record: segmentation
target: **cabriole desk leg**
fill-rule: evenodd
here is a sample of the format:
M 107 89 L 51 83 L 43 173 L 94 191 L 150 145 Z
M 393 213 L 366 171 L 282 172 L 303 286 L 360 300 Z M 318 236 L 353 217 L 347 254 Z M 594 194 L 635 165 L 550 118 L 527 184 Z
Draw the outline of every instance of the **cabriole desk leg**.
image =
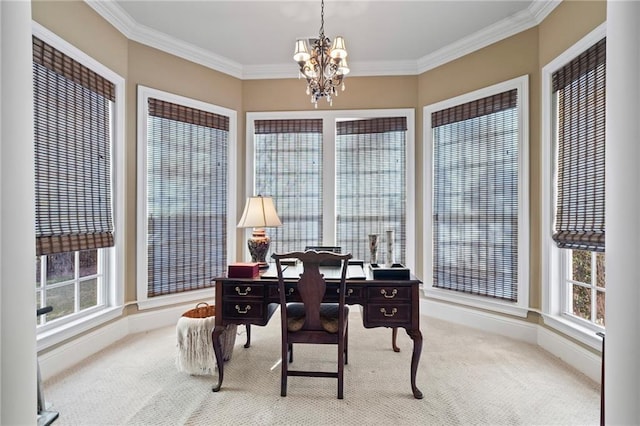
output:
M 213 392 L 218 392 L 220 389 L 222 384 L 224 373 L 224 366 L 222 350 L 220 341 L 220 337 L 225 328 L 224 326 L 220 326 L 216 325 L 212 333 L 212 342 L 215 355 L 218 372 L 218 383 L 212 389 Z
M 246 335 L 247 337 L 246 342 L 244 346 L 244 348 L 249 348 L 251 343 L 251 326 L 250 324 L 246 324 L 245 326 L 246 330 Z
M 422 347 L 422 342 L 423 340 L 422 335 L 419 329 L 415 330 L 411 330 L 407 329 L 407 333 L 413 341 L 413 351 L 411 365 L 411 385 L 414 398 L 419 399 L 423 399 L 423 393 L 417 388 L 416 383 L 416 376 L 418 367 L 418 363 L 420 358 Z
M 394 352 L 400 352 L 400 348 L 397 345 L 397 329 L 398 328 L 394 327 L 392 329 L 392 348 Z

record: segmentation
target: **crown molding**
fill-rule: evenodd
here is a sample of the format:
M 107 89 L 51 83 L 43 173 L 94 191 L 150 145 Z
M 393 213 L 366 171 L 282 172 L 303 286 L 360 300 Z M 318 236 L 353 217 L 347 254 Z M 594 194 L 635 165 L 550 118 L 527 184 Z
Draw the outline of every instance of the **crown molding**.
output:
M 84 0 L 87 5 L 89 6 L 103 18 L 112 25 L 126 37 L 130 39 L 132 38 L 133 29 L 139 25 L 134 19 L 115 3 L 98 0 Z
M 469 36 L 459 40 L 431 54 L 424 56 L 418 60 L 418 73 L 422 73 L 481 49 L 499 41 L 507 38 L 537 25 L 562 2 L 558 0 L 535 0 L 528 8 L 510 17 L 504 19 Z
M 92 8 L 119 31 L 129 39 L 237 78 L 242 80 L 296 78 L 298 74 L 294 63 L 245 66 L 209 51 L 184 42 L 138 23 L 116 3 L 102 0 L 83 0 Z M 560 4 L 561 0 L 534 0 L 527 9 L 432 53 L 417 60 L 391 61 L 352 62 L 350 76 L 376 76 L 417 75 L 483 48 L 539 24 Z
M 535 25 L 540 24 L 563 0 L 535 0 L 529 7 L 528 9 L 535 21 Z
M 204 66 L 237 78 L 242 79 L 242 65 L 238 63 L 211 52 L 149 28 L 138 23 L 116 3 L 102 0 L 84 0 L 87 4 L 125 36 L 129 39 Z
M 243 65 L 206 50 L 169 36 L 163 33 L 141 25 L 137 25 L 130 38 L 135 41 L 171 54 L 184 59 L 232 76 L 241 79 L 243 78 Z

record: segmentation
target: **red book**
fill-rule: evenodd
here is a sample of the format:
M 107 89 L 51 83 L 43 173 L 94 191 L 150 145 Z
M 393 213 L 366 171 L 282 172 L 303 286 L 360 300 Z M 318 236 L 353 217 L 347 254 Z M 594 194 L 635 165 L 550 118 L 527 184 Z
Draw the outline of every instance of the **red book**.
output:
M 249 263 L 241 262 L 237 262 L 228 265 L 228 278 L 255 278 L 259 276 L 259 264 L 250 262 Z

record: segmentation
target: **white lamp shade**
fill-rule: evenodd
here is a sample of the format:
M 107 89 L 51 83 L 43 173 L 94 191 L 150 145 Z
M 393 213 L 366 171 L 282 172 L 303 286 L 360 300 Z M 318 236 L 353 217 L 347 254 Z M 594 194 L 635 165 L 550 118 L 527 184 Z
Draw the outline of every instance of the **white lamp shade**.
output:
M 332 44 L 331 49 L 329 54 L 331 58 L 335 59 L 340 58 L 346 58 L 348 54 L 346 49 L 344 37 L 340 36 L 336 36 Z
M 268 197 L 256 196 L 247 199 L 243 214 L 237 226 L 239 228 L 254 228 L 277 227 L 282 225 L 275 208 L 272 198 Z
M 304 39 L 298 39 L 296 42 L 294 54 L 293 59 L 297 62 L 305 62 L 309 60 L 311 56 L 308 50 L 307 44 Z
M 346 75 L 350 72 L 350 70 L 347 63 L 347 59 L 345 58 L 343 58 L 338 66 L 337 73 L 338 71 L 339 74 Z

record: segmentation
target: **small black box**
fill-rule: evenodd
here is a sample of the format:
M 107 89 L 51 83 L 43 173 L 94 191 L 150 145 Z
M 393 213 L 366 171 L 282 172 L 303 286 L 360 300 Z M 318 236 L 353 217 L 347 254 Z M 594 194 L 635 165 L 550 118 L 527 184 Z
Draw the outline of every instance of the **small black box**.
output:
M 373 279 L 378 279 L 383 280 L 387 279 L 392 280 L 410 280 L 410 269 L 399 263 L 395 263 L 390 266 L 375 264 L 369 264 L 372 271 Z

